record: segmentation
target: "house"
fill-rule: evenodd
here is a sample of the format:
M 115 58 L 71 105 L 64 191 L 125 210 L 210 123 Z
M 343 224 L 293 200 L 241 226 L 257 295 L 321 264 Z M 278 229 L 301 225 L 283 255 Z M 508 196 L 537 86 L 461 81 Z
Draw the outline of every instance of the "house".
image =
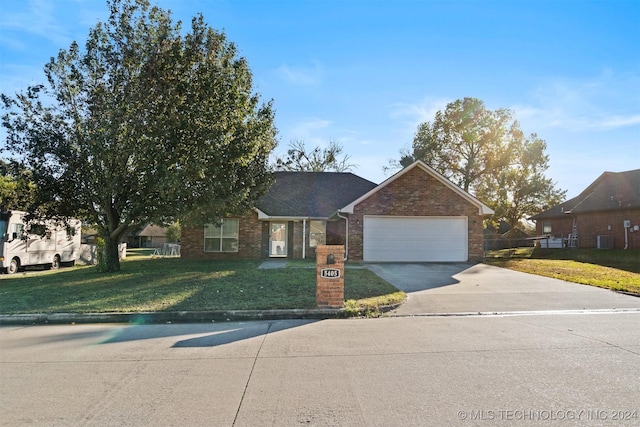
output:
M 152 224 L 145 224 L 141 226 L 132 226 L 126 231 L 122 239 L 127 244 L 129 248 L 160 248 L 167 242 L 166 235 L 167 228 Z
M 483 215 L 494 214 L 491 209 L 422 162 L 417 161 L 378 185 L 350 173 L 314 172 L 275 172 L 273 186 L 257 203 L 255 209 L 243 216 L 223 219 L 221 224 L 201 226 L 182 226 L 182 258 L 195 259 L 315 258 L 315 246 L 321 244 L 344 244 L 348 260 L 374 262 L 390 261 L 429 262 L 467 261 L 480 259 L 483 255 Z
M 549 236 L 549 240 L 540 240 L 542 247 L 557 247 L 635 249 L 640 249 L 640 169 L 618 173 L 605 172 L 576 197 L 564 202 L 530 218 L 536 222 L 536 231 L 538 236 Z

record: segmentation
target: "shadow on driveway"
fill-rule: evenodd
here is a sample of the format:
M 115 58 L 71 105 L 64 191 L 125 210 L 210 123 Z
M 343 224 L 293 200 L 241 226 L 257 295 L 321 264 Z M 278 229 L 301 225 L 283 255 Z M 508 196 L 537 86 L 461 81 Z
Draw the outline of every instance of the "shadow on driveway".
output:
M 383 263 L 379 264 L 368 264 L 367 268 L 397 288 L 407 293 L 420 291 L 458 284 L 460 282 L 454 276 L 470 268 L 473 265 L 466 263 Z

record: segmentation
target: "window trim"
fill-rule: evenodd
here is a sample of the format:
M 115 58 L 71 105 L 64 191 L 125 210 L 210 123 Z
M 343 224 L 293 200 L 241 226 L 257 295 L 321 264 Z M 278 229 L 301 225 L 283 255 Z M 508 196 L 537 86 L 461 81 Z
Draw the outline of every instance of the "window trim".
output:
M 222 219 L 219 225 L 215 224 L 205 224 L 203 232 L 203 251 L 207 253 L 235 253 L 239 252 L 239 224 L 240 220 L 237 218 L 225 218 L 227 219 Z M 208 239 L 212 239 L 219 240 L 219 246 L 217 250 L 212 250 L 208 249 L 207 242 Z M 232 243 L 233 250 L 224 250 L 225 245 L 224 244 L 225 240 L 235 240 L 235 244 Z M 220 231 L 214 236 L 208 235 L 209 226 Z M 225 221 L 231 228 L 235 224 L 234 230 L 231 230 L 231 237 L 228 235 L 229 231 L 225 231 Z
M 551 234 L 552 232 L 552 222 L 547 220 L 542 222 L 542 233 L 545 234 Z

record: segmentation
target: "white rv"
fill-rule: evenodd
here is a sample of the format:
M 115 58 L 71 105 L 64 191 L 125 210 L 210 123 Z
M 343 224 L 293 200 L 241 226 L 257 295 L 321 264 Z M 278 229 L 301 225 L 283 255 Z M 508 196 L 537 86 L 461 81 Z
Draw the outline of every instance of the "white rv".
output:
M 41 265 L 48 265 L 53 269 L 57 269 L 63 264 L 73 264 L 79 255 L 81 239 L 81 222 L 72 218 L 67 225 L 58 223 L 52 220 L 26 223 L 24 219 L 26 212 L 16 211 L 0 212 L 0 269 L 13 274 L 23 267 Z

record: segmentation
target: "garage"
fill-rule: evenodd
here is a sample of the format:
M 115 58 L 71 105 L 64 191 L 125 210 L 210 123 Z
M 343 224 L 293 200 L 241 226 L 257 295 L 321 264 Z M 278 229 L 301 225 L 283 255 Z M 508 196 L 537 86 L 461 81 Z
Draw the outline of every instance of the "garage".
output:
M 467 217 L 408 217 L 386 216 L 371 216 L 365 215 L 363 219 L 363 257 L 366 262 L 463 262 L 468 260 L 468 234 Z

